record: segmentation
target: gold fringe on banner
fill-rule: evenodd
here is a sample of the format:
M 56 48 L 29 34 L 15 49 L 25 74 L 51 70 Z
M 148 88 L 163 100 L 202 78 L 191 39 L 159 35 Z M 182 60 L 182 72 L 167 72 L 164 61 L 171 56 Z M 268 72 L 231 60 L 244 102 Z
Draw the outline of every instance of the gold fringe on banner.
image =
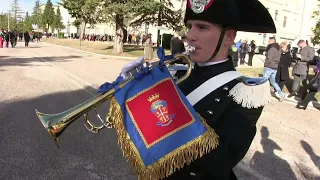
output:
M 218 146 L 218 136 L 215 132 L 205 121 L 201 116 L 202 121 L 207 130 L 205 133 L 195 139 L 184 145 L 176 149 L 163 157 L 156 162 L 148 166 L 145 166 L 135 146 L 126 130 L 124 125 L 124 121 L 122 111 L 120 106 L 114 96 L 110 102 L 109 114 L 107 118 L 109 123 L 113 124 L 116 130 L 118 137 L 118 143 L 123 152 L 123 156 L 127 158 L 131 163 L 136 170 L 137 175 L 139 180 L 154 180 L 163 178 L 167 177 L 177 170 L 183 168 L 185 164 L 189 165 L 190 163 L 206 154 Z

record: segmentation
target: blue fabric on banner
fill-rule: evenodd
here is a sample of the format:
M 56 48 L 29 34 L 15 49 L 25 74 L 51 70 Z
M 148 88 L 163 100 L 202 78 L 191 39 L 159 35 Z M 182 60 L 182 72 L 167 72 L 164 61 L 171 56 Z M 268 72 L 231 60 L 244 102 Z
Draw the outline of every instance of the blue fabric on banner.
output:
M 122 76 L 119 76 L 115 81 L 111 83 L 107 82 L 101 85 L 98 90 L 97 92 L 100 93 L 105 93 L 112 89 L 113 87 L 115 90 L 116 91 L 120 90 L 119 84 L 123 81 L 123 80 Z
M 120 105 L 123 113 L 125 127 L 131 139 L 135 145 L 145 165 L 148 166 L 152 164 L 167 154 L 171 152 L 177 148 L 193 140 L 203 134 L 206 130 L 196 112 L 179 88 L 175 85 L 180 96 L 184 104 L 185 104 L 195 120 L 195 122 L 163 140 L 147 149 L 132 120 L 126 109 L 125 105 L 125 101 L 130 98 L 134 96 L 138 93 L 150 87 L 156 83 L 164 79 L 169 78 L 173 79 L 165 65 L 161 69 L 157 66 L 154 66 L 148 75 L 144 76 L 139 79 L 135 79 L 127 83 L 123 88 L 116 92 L 115 97 L 117 101 Z M 161 57 L 164 59 L 166 57 Z

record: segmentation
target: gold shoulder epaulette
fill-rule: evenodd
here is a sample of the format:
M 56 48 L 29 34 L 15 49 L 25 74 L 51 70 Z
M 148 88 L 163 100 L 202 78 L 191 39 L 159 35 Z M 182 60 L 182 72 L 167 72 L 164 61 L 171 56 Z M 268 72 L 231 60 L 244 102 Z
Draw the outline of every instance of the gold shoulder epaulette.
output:
M 242 77 L 238 79 L 242 81 L 236 85 L 229 91 L 229 95 L 228 96 L 232 97 L 235 102 L 239 104 L 243 107 L 248 109 L 261 107 L 266 105 L 267 104 L 271 101 L 270 86 L 269 81 L 263 78 L 254 78 Z

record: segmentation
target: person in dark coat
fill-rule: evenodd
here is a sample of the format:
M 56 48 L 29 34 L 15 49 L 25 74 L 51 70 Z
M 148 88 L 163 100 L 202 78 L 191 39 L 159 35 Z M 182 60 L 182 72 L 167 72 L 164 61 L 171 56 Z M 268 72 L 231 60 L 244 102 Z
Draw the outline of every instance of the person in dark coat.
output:
M 10 41 L 11 43 L 11 47 L 14 48 L 15 48 L 16 44 L 16 41 L 17 37 L 15 31 L 10 31 L 9 34 Z
M 25 47 L 29 47 L 28 46 L 30 40 L 30 37 L 29 32 L 26 31 L 24 34 L 25 46 Z
M 239 55 L 240 53 L 240 65 L 244 65 L 245 61 L 246 55 L 248 52 L 248 46 L 247 41 L 244 40 L 240 46 L 239 53 L 240 51 Z
M 307 93 L 307 77 L 309 69 L 309 65 L 310 61 L 314 59 L 315 54 L 315 50 L 308 45 L 306 43 L 304 40 L 300 40 L 297 44 L 300 49 L 299 53 L 295 55 L 296 64 L 295 64 L 293 68 L 293 72 L 294 80 L 292 88 L 292 92 L 289 96 L 289 97 L 296 96 L 298 95 L 300 88 L 300 83 L 302 83 L 302 94 L 300 94 L 302 100 L 303 99 L 304 99 Z
M 192 105 L 195 109 L 206 121 L 209 126 L 214 129 L 219 137 L 219 144 L 217 148 L 188 165 L 176 171 L 168 177 L 163 179 L 170 180 L 233 180 L 237 179 L 233 169 L 245 156 L 256 134 L 256 124 L 262 112 L 264 105 L 270 101 L 270 86 L 268 82 L 264 81 L 259 85 L 247 86 L 233 66 L 232 60 L 228 53 L 229 46 L 234 44 L 237 31 L 242 31 L 262 33 L 277 33 L 273 20 L 268 11 L 258 0 L 213 0 L 203 1 L 187 0 L 187 4 L 184 22 L 189 30 L 187 36 L 190 45 L 195 47 L 195 51 L 190 54 L 191 61 L 195 63 L 194 67 L 188 79 L 179 84 L 180 89 L 191 103 L 194 99 L 188 95 L 204 83 L 214 78 L 214 82 L 208 85 L 200 94 L 208 94 Z M 256 18 L 252 18 L 253 13 Z
M 280 88 L 282 91 L 285 84 L 287 88 L 290 92 L 290 90 L 288 87 L 288 83 L 287 85 L 289 78 L 289 66 L 290 68 L 292 61 L 293 63 L 293 59 L 288 48 L 288 46 L 286 42 L 282 42 L 281 44 L 280 42 L 281 55 L 276 76 L 276 79 L 277 85 L 278 83 Z
M 316 96 L 315 98 L 316 93 L 320 92 L 320 63 L 318 62 L 316 66 L 313 70 L 314 70 L 315 75 L 311 81 L 309 82 L 308 87 L 309 91 L 305 98 L 301 101 L 297 103 L 296 108 L 301 109 L 302 109 L 306 110 L 308 105 L 310 101 L 317 101 Z M 314 107 L 319 110 L 320 110 L 320 108 L 318 107 Z
M 181 39 L 181 37 L 177 34 L 179 33 L 174 33 L 174 37 L 171 40 L 171 44 L 170 42 L 171 48 L 171 54 L 179 54 L 185 51 L 185 48 L 184 43 Z M 181 61 L 180 63 L 182 63 Z
M 238 55 L 238 51 L 236 47 L 236 45 L 237 44 L 233 43 L 234 44 L 229 47 L 228 55 L 232 58 L 233 65 L 236 69 L 238 65 L 238 59 L 239 61 Z
M 248 53 L 249 57 L 248 62 L 248 66 L 252 66 L 253 55 L 254 56 L 255 55 L 255 51 L 256 47 L 255 42 L 253 39 L 250 43 L 250 44 L 248 48 Z
M 184 52 L 185 51 L 185 47 L 184 43 L 181 38 L 177 32 L 175 32 L 170 44 L 171 54 L 180 54 Z M 175 77 L 178 78 L 179 78 L 185 75 L 186 71 L 187 70 L 180 70 L 176 72 Z M 172 63 L 171 64 L 171 65 L 178 64 L 185 64 L 187 63 L 182 61 L 184 60 L 180 59 Z

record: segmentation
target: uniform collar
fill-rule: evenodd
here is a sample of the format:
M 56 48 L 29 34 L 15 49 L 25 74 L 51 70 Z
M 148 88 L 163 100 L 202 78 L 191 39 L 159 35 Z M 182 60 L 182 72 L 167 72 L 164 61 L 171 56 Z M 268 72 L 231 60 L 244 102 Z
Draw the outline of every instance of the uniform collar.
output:
M 227 61 L 230 59 L 226 58 L 228 59 L 217 61 L 211 62 L 197 63 L 199 67 L 208 66 L 209 66 L 222 63 Z
M 199 66 L 199 63 L 195 64 L 192 74 L 198 78 L 203 79 L 207 79 L 227 71 L 231 71 L 235 70 L 233 65 L 231 57 L 229 57 L 229 59 L 216 62 L 212 63 L 214 62 L 207 63 L 203 66 Z

